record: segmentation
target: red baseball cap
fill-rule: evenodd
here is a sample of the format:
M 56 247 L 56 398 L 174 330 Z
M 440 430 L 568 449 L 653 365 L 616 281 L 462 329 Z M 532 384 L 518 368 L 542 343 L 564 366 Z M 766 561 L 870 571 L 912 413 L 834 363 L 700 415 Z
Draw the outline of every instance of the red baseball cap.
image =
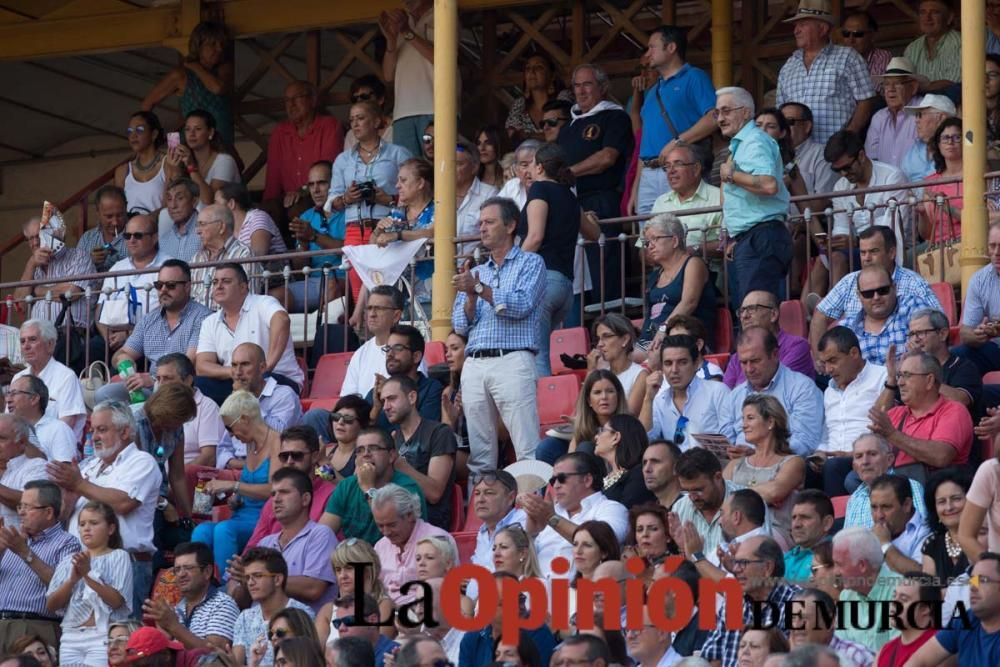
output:
M 181 650 L 185 647 L 179 642 L 170 640 L 166 634 L 154 627 L 145 626 L 138 629 L 129 636 L 126 650 L 127 654 L 126 662 L 131 663 L 143 658 L 159 653 L 167 649 Z

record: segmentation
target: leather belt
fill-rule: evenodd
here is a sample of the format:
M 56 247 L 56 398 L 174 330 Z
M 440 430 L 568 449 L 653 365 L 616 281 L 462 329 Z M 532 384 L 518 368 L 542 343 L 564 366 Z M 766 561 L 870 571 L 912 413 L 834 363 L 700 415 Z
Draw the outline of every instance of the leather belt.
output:
M 59 623 L 60 619 L 53 617 L 46 617 L 39 614 L 28 612 L 4 611 L 0 611 L 0 621 L 7 620 L 18 620 L 39 621 L 52 622 Z
M 531 350 L 523 349 L 501 349 L 492 348 L 488 349 L 478 350 L 469 354 L 473 358 L 496 358 L 518 352 L 531 352 Z

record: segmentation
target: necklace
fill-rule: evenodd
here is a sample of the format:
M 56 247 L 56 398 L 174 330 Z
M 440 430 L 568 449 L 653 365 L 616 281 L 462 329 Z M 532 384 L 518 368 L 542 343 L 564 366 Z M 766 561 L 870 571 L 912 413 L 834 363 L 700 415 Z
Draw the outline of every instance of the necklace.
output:
M 361 151 L 370 159 L 377 154 L 381 146 L 381 140 L 379 140 L 374 149 L 369 150 L 359 143 L 358 146 L 359 150 Z
M 153 167 L 160 159 L 162 154 L 158 150 L 154 155 L 151 161 L 144 165 L 140 162 L 138 155 L 134 160 L 135 166 L 136 171 L 147 171 Z
M 950 531 L 945 531 L 945 543 L 947 555 L 954 560 L 959 558 L 962 553 L 962 548 L 952 537 Z
M 604 478 L 603 485 L 603 489 L 606 490 L 612 486 L 619 481 L 622 476 L 626 473 L 626 469 L 619 469 L 618 471 L 611 473 Z

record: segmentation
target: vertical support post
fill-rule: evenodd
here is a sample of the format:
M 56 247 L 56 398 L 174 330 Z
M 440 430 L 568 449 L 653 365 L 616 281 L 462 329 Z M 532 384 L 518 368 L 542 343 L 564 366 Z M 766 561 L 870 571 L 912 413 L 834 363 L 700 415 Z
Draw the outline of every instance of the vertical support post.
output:
M 306 60 L 307 80 L 315 86 L 320 86 L 321 52 L 320 30 L 312 30 L 306 33 Z
M 586 20 L 584 4 L 584 0 L 576 0 L 573 5 L 572 9 L 571 28 L 571 61 L 569 71 L 564 72 L 565 78 L 569 77 L 571 70 L 582 63 L 584 47 L 585 24 Z
M 674 25 L 676 18 L 676 0 L 663 0 L 661 6 L 661 20 L 664 25 Z
M 732 85 L 732 2 L 728 0 L 712 0 L 712 79 L 716 89 Z
M 962 272 L 962 294 L 964 298 L 972 274 L 986 263 L 986 250 L 988 217 L 985 200 L 986 140 L 985 70 L 982 66 L 982 55 L 985 51 L 985 33 L 982 27 L 985 21 L 985 9 L 983 3 L 977 0 L 961 0 L 961 25 L 963 32 L 962 65 L 963 153 L 963 208 L 961 224 L 960 264 Z
M 482 97 L 482 116 L 488 124 L 496 124 L 498 107 L 495 96 L 496 88 L 496 57 L 498 53 L 497 34 L 496 35 L 497 18 L 495 9 L 484 12 L 483 18 L 482 70 L 484 77 L 485 93 Z
M 458 0 L 434 0 L 434 108 L 436 145 L 434 171 L 435 222 L 434 227 L 434 267 L 432 297 L 432 335 L 434 340 L 445 340 L 451 328 L 451 312 L 455 294 L 451 279 L 455 272 L 455 248 L 453 240 L 457 231 L 455 169 L 457 133 L 457 104 Z

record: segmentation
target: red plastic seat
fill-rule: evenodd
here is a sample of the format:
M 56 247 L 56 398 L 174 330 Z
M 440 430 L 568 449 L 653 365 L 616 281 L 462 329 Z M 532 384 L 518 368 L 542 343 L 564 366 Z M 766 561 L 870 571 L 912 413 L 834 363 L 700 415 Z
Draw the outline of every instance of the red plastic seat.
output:
M 459 561 L 462 565 L 471 563 L 471 558 L 475 551 L 477 538 L 477 532 L 473 531 L 472 532 L 465 531 L 461 532 L 455 532 L 451 533 L 452 538 L 455 540 L 459 556 Z
M 781 302 L 779 309 L 779 325 L 781 329 L 787 333 L 804 338 L 808 336 L 807 314 L 804 305 L 799 299 Z
M 313 408 L 317 408 L 332 411 L 334 407 L 339 400 L 339 397 L 334 397 L 332 398 L 322 398 L 318 399 L 304 398 L 300 400 L 303 412 L 304 413 Z
M 714 349 L 721 353 L 733 351 L 733 331 L 734 327 L 731 312 L 726 308 L 721 307 L 717 309 L 717 315 L 715 333 L 715 342 Z
M 731 354 L 729 353 L 721 353 L 717 354 L 713 354 L 705 355 L 705 359 L 710 362 L 714 363 L 724 371 L 726 370 Z
M 561 415 L 572 415 L 575 411 L 576 402 L 580 389 L 580 381 L 576 375 L 558 375 L 538 378 L 536 399 L 542 433 L 552 427 L 563 423 Z
M 441 341 L 429 341 L 425 343 L 424 360 L 428 366 L 444 363 L 446 362 L 445 355 L 445 344 Z
M 844 518 L 846 514 L 846 509 L 850 496 L 848 495 L 831 497 L 831 501 L 833 505 L 835 518 Z
M 478 517 L 473 508 L 470 500 L 469 508 L 466 514 L 464 525 L 461 530 L 464 532 L 476 532 L 483 524 L 482 520 Z
M 454 483 L 451 499 L 451 520 L 449 528 L 450 533 L 460 530 L 464 521 L 464 509 L 463 494 L 461 486 Z
M 554 330 L 550 337 L 550 363 L 553 375 L 573 374 L 575 371 L 566 367 L 560 359 L 560 355 L 564 353 L 571 356 L 578 354 L 587 355 L 590 350 L 589 334 L 586 328 L 582 327 Z
M 954 326 L 958 324 L 958 311 L 955 296 L 954 289 L 949 283 L 943 282 L 936 282 L 930 284 L 931 289 L 940 302 L 942 306 L 944 314 L 947 316 L 950 326 Z
M 300 394 L 302 396 L 309 396 L 310 383 L 309 372 L 307 364 L 303 357 L 296 356 L 296 360 L 303 373 L 304 378 Z
M 352 352 L 328 354 L 321 356 L 318 363 L 309 395 L 309 398 L 334 398 L 339 397 L 341 388 L 346 376 L 347 369 L 353 353 Z

